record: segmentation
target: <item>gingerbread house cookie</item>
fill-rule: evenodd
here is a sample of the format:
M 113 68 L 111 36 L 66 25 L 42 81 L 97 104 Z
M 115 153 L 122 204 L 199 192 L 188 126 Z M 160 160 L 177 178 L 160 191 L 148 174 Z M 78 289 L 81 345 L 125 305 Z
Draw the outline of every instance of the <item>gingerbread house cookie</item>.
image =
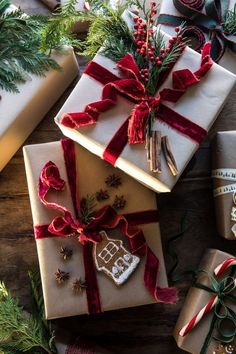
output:
M 140 258 L 132 254 L 123 247 L 123 243 L 121 240 L 113 239 L 109 239 L 105 231 L 100 231 L 104 239 L 99 243 L 94 245 L 94 258 L 96 267 L 98 271 L 103 271 L 107 275 L 114 281 L 116 285 L 121 285 L 128 280 L 128 279 L 135 270 L 138 265 L 140 261 Z

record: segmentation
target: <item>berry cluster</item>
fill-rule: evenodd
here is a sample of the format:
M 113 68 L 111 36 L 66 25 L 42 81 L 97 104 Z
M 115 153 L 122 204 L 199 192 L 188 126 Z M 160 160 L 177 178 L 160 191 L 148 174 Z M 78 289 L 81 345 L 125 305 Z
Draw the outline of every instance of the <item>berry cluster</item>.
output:
M 135 17 L 134 20 L 134 31 L 135 29 L 134 36 L 135 42 L 137 47 L 136 52 L 140 54 L 146 59 L 153 61 L 155 60 L 154 54 L 154 50 L 155 48 L 153 45 L 153 25 L 154 19 L 153 21 L 153 16 L 156 15 L 157 11 L 155 8 L 156 7 L 156 3 L 155 2 L 151 2 L 151 8 L 147 24 L 143 23 L 143 20 L 139 17 Z
M 156 6 L 156 2 L 151 2 L 151 8 L 148 19 L 147 24 L 143 23 L 143 20 L 139 17 L 134 17 L 134 39 L 136 46 L 136 53 L 140 54 L 143 58 L 153 65 L 162 66 L 163 61 L 171 50 L 171 49 L 176 42 L 181 43 L 182 41 L 182 37 L 180 27 L 175 27 L 176 35 L 170 39 L 168 44 L 165 48 L 161 48 L 159 53 L 155 56 L 155 50 L 153 34 L 153 22 L 154 22 L 153 18 L 157 13 Z M 147 67 L 140 70 L 141 77 L 144 82 L 148 82 L 149 78 L 150 64 Z

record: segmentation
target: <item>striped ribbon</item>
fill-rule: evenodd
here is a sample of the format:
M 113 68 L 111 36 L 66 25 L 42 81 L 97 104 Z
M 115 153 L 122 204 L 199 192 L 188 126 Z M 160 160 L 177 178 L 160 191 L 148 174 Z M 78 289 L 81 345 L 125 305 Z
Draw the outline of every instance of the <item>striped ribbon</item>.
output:
M 197 312 L 197 313 L 191 320 L 187 322 L 187 324 L 182 327 L 179 331 L 179 336 L 183 337 L 189 333 L 201 320 L 204 316 L 208 313 L 219 303 L 220 299 L 220 298 L 219 294 L 215 294 L 210 300 L 201 310 Z M 227 259 L 218 265 L 214 270 L 214 275 L 218 278 L 229 268 L 235 265 L 236 265 L 236 258 L 232 257 Z M 234 277 L 234 284 L 236 287 L 236 280 Z

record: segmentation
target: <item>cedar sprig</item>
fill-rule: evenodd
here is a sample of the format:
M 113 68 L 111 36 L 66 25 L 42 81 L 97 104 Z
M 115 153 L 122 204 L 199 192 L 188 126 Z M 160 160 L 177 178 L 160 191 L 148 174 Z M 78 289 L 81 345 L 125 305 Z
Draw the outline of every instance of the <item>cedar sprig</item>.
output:
M 229 10 L 227 13 L 225 20 L 222 24 L 224 30 L 227 34 L 236 35 L 236 3 L 233 10 Z
M 20 9 L 10 12 L 4 12 L 9 5 L 9 2 L 5 0 L 0 0 L 0 89 L 1 89 L 11 92 L 19 92 L 17 84 L 26 82 L 30 77 L 31 73 L 42 77 L 51 68 L 58 70 L 60 67 L 48 54 L 44 53 L 40 50 L 41 42 L 41 37 L 40 33 L 43 27 L 47 24 L 48 18 L 44 16 L 26 16 Z
M 132 35 L 126 23 L 122 18 L 122 14 L 132 1 L 130 0 L 126 1 L 126 4 L 114 9 L 109 6 L 109 1 L 93 0 L 90 1 L 90 11 L 78 11 L 75 7 L 77 0 L 69 0 L 66 4 L 60 7 L 60 8 L 50 19 L 47 25 L 42 32 L 42 48 L 44 52 L 48 47 L 55 48 L 61 43 L 73 45 L 79 54 L 92 58 L 96 55 L 97 51 L 106 43 L 104 50 L 104 54 L 107 55 L 114 60 L 117 60 L 123 56 L 130 47 L 130 44 L 133 40 Z M 77 22 L 90 22 L 90 27 L 86 41 L 79 40 L 71 31 Z
M 7 354 L 19 354 L 23 353 L 32 354 L 41 354 L 46 353 L 51 354 L 56 353 L 51 344 L 55 340 L 53 335 L 49 340 L 45 333 L 46 329 L 42 323 L 44 321 L 39 321 L 34 315 L 30 316 L 23 311 L 23 307 L 19 305 L 19 302 L 11 294 L 7 289 L 4 283 L 0 281 L 0 352 Z
M 108 6 L 106 7 L 106 11 L 96 16 L 88 31 L 88 36 L 85 45 L 85 50 L 82 54 L 92 59 L 96 55 L 99 50 L 106 56 L 115 61 L 118 61 L 122 57 L 128 52 L 132 51 L 132 47 L 134 46 L 134 41 L 132 33 L 122 16 L 126 7 L 128 4 L 127 2 L 125 6 L 120 6 L 114 9 Z
M 72 45 L 80 51 L 83 49 L 83 42 L 76 38 L 76 35 L 71 32 L 76 22 L 81 21 L 79 22 L 87 21 L 92 14 L 82 11 L 78 11 L 74 8 L 78 0 L 69 0 L 55 12 L 49 20 L 47 25 L 43 29 L 41 33 L 42 39 L 41 48 L 44 53 L 47 49 L 51 50 L 59 48 L 63 45 Z
M 80 221 L 85 224 L 88 224 L 92 219 L 94 215 L 96 206 L 96 200 L 95 195 L 89 195 L 89 193 L 86 197 L 81 199 L 80 205 L 80 209 L 78 212 Z

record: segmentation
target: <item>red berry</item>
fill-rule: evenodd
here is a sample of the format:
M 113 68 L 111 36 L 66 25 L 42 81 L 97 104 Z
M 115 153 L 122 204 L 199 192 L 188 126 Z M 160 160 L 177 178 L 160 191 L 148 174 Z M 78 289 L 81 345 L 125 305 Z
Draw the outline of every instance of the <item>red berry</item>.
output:
M 150 56 L 150 60 L 155 60 L 155 58 L 152 54 L 152 56 Z
M 138 17 L 134 17 L 134 22 L 137 23 L 139 18 Z
M 181 42 L 183 38 L 182 35 L 178 35 L 177 40 L 179 42 Z
M 175 30 L 176 34 L 177 33 L 180 31 L 180 27 L 176 27 Z
M 138 18 L 138 21 L 136 22 L 141 23 L 143 22 L 141 18 Z
M 161 60 L 160 59 L 158 56 L 154 59 L 157 61 Z
M 170 48 L 168 46 L 165 51 L 167 53 L 169 53 L 170 52 Z
M 140 53 L 140 49 L 138 47 L 136 50 L 137 53 Z
M 160 52 L 162 55 L 165 51 L 166 50 L 162 48 L 160 51 Z
M 134 29 L 138 29 L 140 27 L 137 25 L 138 24 L 134 25 Z
M 169 40 L 169 44 L 173 44 L 175 41 L 175 37 L 173 37 Z
M 151 2 L 151 7 L 155 7 L 156 6 L 156 2 Z
M 158 60 L 160 61 L 157 61 L 157 64 L 158 66 L 162 65 L 162 61 Z
M 151 24 L 153 23 L 153 19 L 151 17 L 149 20 L 150 25 Z
M 154 15 L 158 14 L 157 13 L 157 11 L 153 9 L 152 11 L 151 9 L 151 14 Z

